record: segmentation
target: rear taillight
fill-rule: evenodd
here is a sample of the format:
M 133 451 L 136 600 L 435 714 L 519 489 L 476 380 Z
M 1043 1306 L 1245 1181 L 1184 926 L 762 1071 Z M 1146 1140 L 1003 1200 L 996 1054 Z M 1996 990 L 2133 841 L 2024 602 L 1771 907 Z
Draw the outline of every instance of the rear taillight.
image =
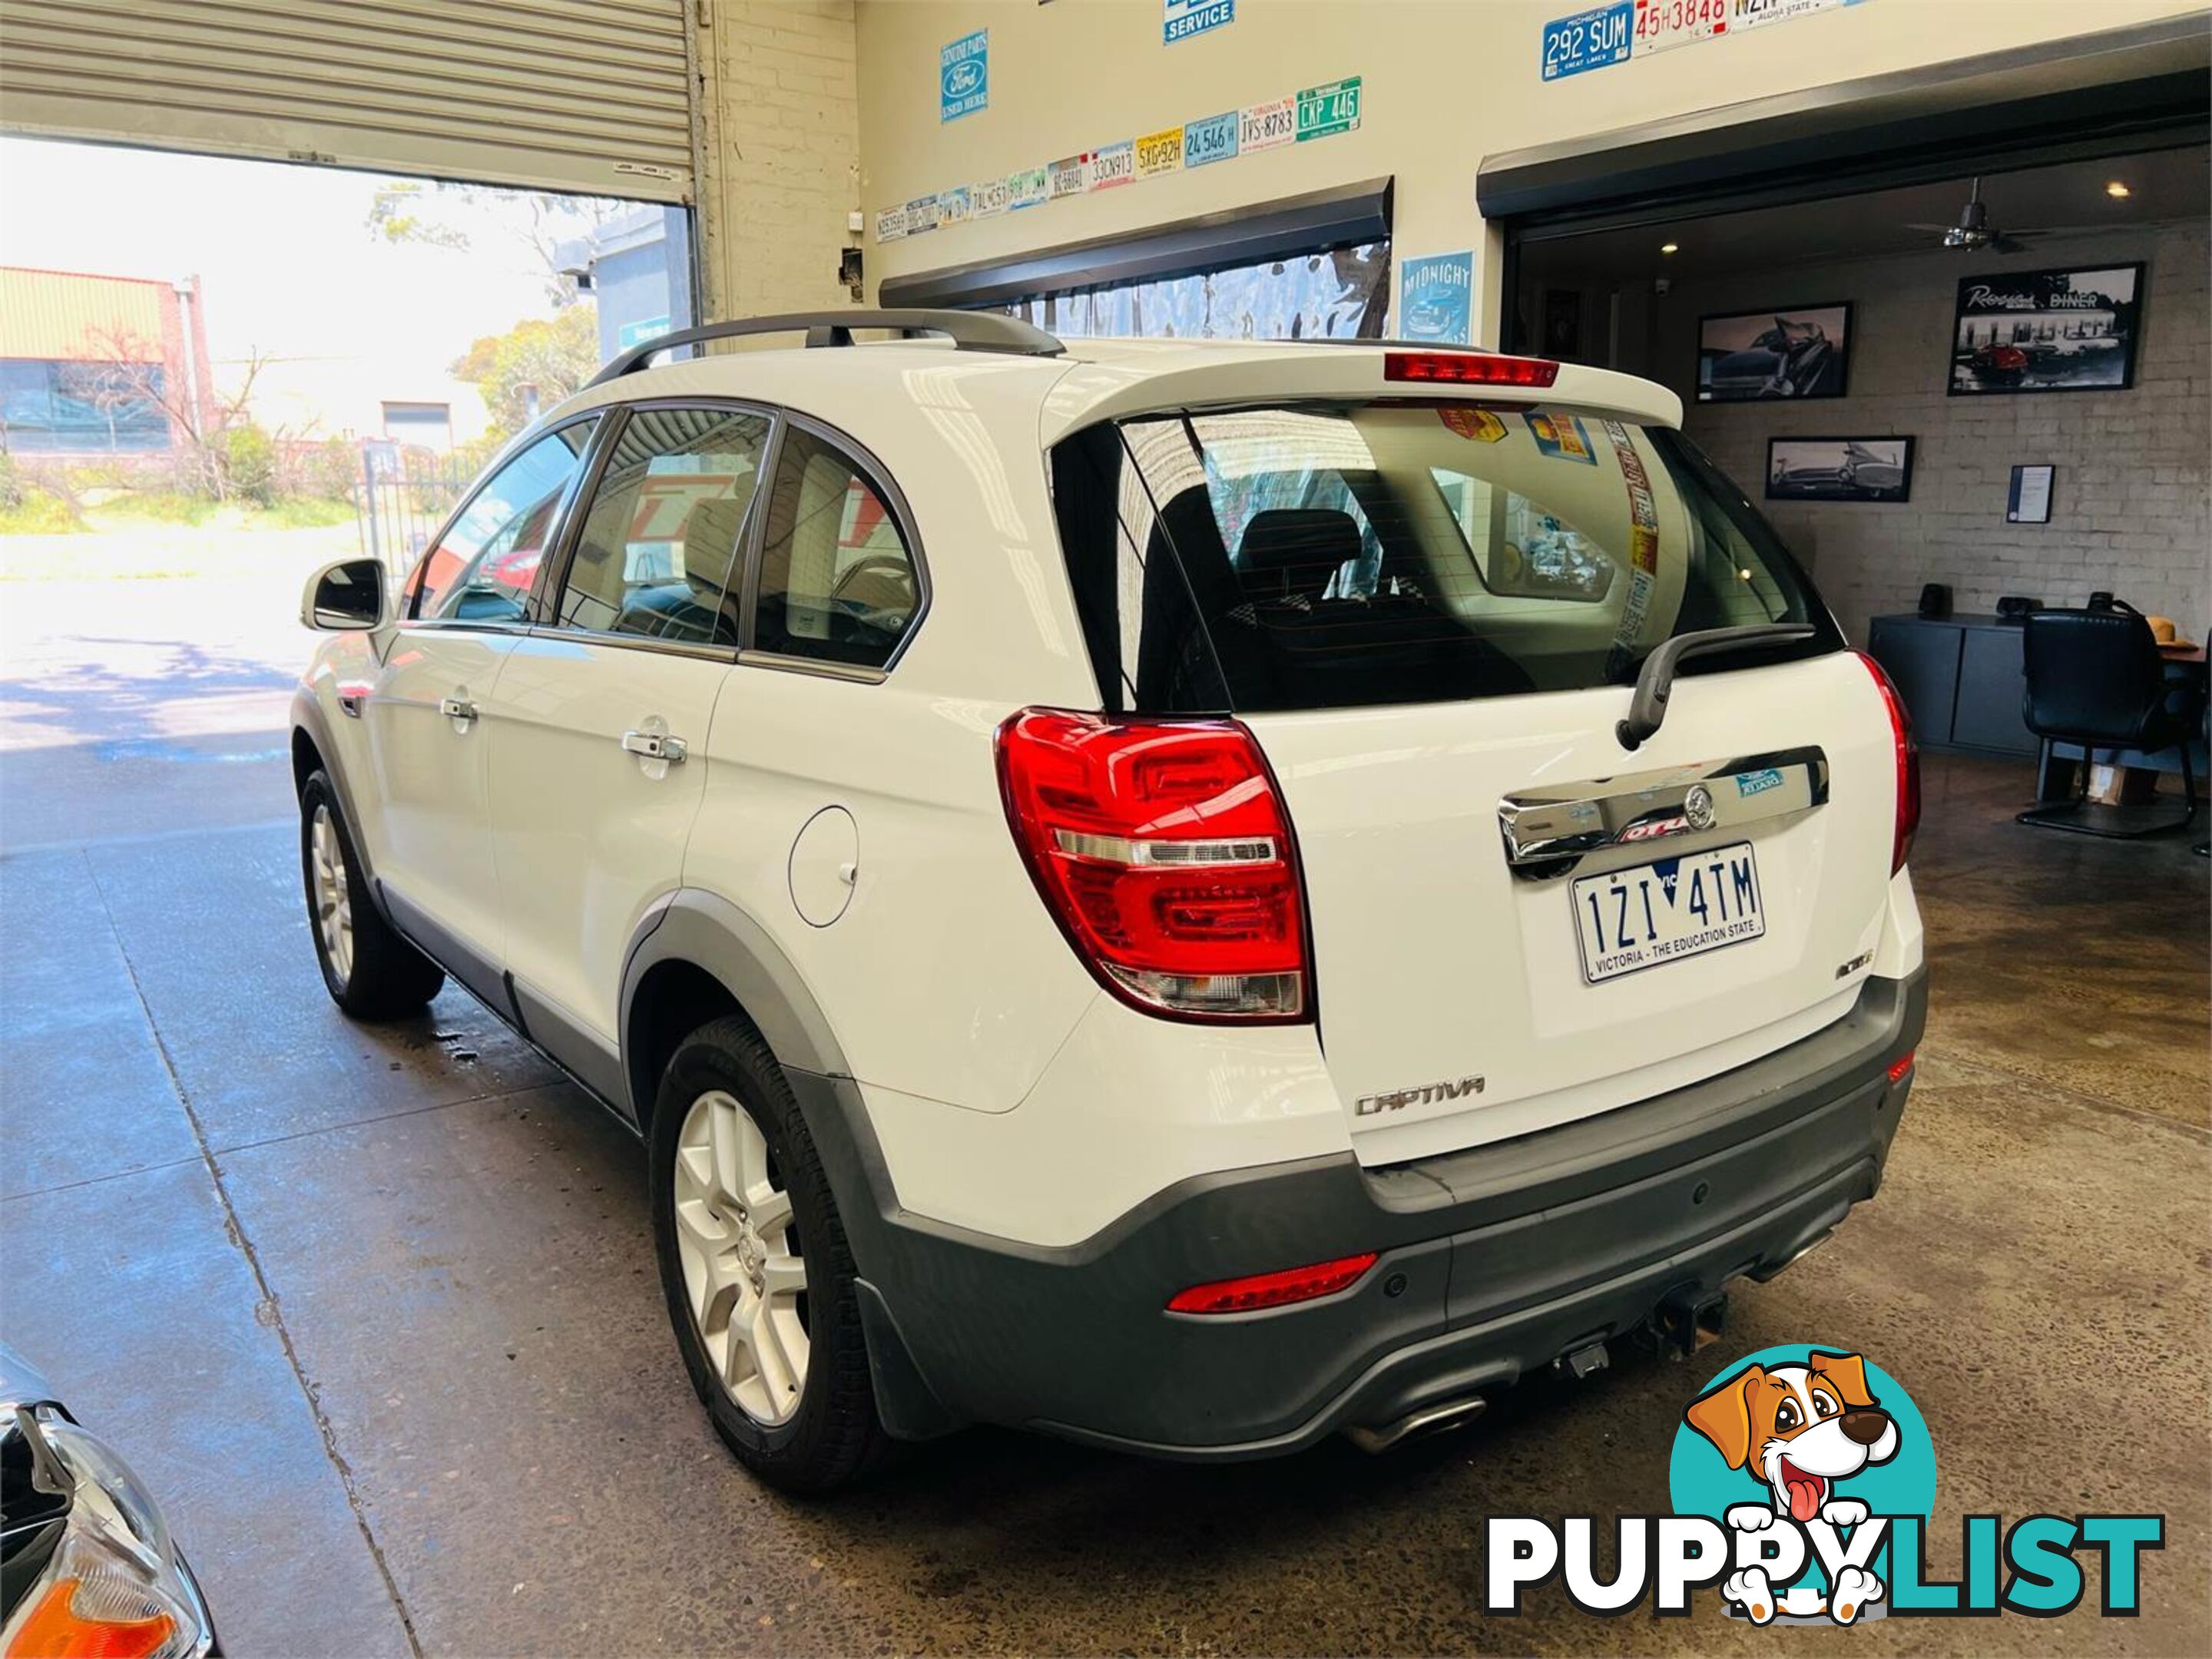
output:
M 1916 1052 L 1909 1049 L 1905 1054 L 1893 1062 L 1887 1069 L 1887 1080 L 1893 1085 L 1903 1079 L 1915 1067 Z
M 1908 709 L 1890 678 L 1874 658 L 1862 652 L 1855 653 L 1870 672 L 1885 702 L 1893 738 L 1895 775 L 1895 808 L 1892 866 L 1893 876 L 1904 867 L 1920 819 L 1921 802 L 1919 758 Z
M 1310 999 L 1301 885 L 1286 813 L 1252 733 L 1235 720 L 1153 721 L 1051 709 L 1027 709 L 1006 720 L 996 735 L 1002 791 L 1015 839 L 1048 908 L 1081 957 L 1110 991 L 1146 1011 L 1188 1018 L 1284 1022 L 1306 1018 Z
M 1176 1294 L 1168 1304 L 1170 1310 L 1192 1314 L 1220 1314 L 1250 1311 L 1311 1300 L 1339 1292 L 1357 1282 L 1379 1260 L 1376 1252 L 1368 1252 L 1321 1263 L 1193 1286 Z
M 1384 358 L 1384 378 L 1389 381 L 1487 385 L 1530 388 L 1550 388 L 1555 382 L 1560 364 L 1553 361 L 1469 352 L 1389 352 Z

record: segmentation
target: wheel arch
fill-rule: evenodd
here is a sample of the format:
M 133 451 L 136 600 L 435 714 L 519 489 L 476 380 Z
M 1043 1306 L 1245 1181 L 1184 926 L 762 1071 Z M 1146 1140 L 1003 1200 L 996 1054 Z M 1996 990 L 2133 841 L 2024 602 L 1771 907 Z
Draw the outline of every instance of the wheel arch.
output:
M 304 793 L 308 781 L 319 769 L 329 779 L 348 825 L 364 879 L 364 888 L 380 914 L 391 920 L 376 874 L 368 825 L 358 810 L 341 761 L 341 751 L 326 721 L 324 708 L 307 685 L 295 693 L 291 706 L 290 752 L 296 802 Z
M 724 1013 L 738 1013 L 757 1030 L 781 1066 L 824 1077 L 849 1078 L 849 1068 L 826 1016 L 797 969 L 765 927 L 736 905 L 702 890 L 683 889 L 672 893 L 641 922 L 626 956 L 619 1009 L 621 1062 L 631 1115 L 641 1130 L 647 1128 L 661 1072 L 676 1044 L 697 1026 Z
M 894 1437 L 921 1440 L 948 1432 L 966 1420 L 947 1409 L 922 1374 L 877 1283 L 895 1247 L 884 1218 L 898 1210 L 896 1191 L 843 1052 L 824 1013 L 795 965 L 762 924 L 734 905 L 702 890 L 675 891 L 641 922 L 625 960 L 620 1010 L 621 1063 L 632 1117 L 641 1133 L 648 1134 L 660 1073 L 685 1035 L 713 1018 L 734 1012 L 757 1029 L 785 1074 L 823 1165 L 859 1272 L 861 1319 L 878 1412 Z
M 326 763 L 313 735 L 304 726 L 295 726 L 292 732 L 290 745 L 295 799 L 303 795 L 309 777 L 317 770 L 327 770 Z

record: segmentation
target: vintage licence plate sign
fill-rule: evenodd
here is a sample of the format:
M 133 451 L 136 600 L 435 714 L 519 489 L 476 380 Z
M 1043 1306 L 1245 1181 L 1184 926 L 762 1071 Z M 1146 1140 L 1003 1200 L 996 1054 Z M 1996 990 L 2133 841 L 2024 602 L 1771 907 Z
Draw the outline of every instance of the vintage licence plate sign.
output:
M 1634 0 L 1615 0 L 1612 3 L 1543 24 L 1540 40 L 1541 78 L 1547 82 L 1622 63 L 1629 59 L 1636 22 Z
M 1763 900 L 1751 843 L 1741 842 L 1576 879 L 1571 888 L 1585 981 L 1593 984 L 1764 936 Z

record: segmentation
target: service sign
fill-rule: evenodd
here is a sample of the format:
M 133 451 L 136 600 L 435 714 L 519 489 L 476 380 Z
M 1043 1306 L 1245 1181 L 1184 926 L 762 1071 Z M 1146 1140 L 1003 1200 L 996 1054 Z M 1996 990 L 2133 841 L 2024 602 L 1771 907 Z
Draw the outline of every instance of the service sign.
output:
M 1183 131 L 1183 164 L 1187 169 L 1233 158 L 1239 153 L 1239 112 L 1232 111 L 1187 124 Z
M 988 107 L 988 30 L 978 30 L 940 49 L 940 122 L 949 122 Z
M 1164 43 L 1172 45 L 1234 22 L 1236 15 L 1235 0 L 1164 0 Z
M 996 216 L 1006 211 L 1009 206 L 1010 182 L 1006 176 L 975 182 L 969 189 L 971 216 L 979 219 Z
M 902 240 L 907 234 L 907 215 L 905 206 L 902 205 L 880 210 L 876 216 L 875 223 L 876 240 L 880 243 Z
M 1090 153 L 1084 188 L 1091 191 L 1110 189 L 1133 182 L 1135 176 L 1134 143 L 1129 139 Z
M 1296 141 L 1301 143 L 1346 133 L 1358 129 L 1361 121 L 1362 85 L 1360 77 L 1353 76 L 1300 90 L 1296 98 Z
M 1287 97 L 1243 108 L 1240 112 L 1239 148 L 1245 153 L 1271 149 L 1292 143 L 1297 136 L 1297 100 Z
M 1141 179 L 1180 170 L 1184 163 L 1184 128 L 1178 126 L 1138 137 L 1135 141 L 1136 175 Z
M 1613 3 L 1544 24 L 1541 35 L 1541 78 L 1547 82 L 1623 63 L 1630 58 L 1636 25 L 1636 0 L 1616 0 Z

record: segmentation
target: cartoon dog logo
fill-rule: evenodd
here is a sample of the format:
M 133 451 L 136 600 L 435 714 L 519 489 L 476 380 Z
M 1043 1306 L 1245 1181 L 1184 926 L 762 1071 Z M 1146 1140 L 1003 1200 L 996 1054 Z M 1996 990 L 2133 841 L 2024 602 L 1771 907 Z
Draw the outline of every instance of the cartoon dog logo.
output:
M 1730 1468 L 1751 1472 L 1771 1490 L 1772 1505 L 1738 1504 L 1726 1511 L 1728 1526 L 1748 1533 L 1766 1531 L 1785 1516 L 1801 1527 L 1817 1519 L 1832 1527 L 1857 1526 L 1869 1516 L 1865 1503 L 1836 1496 L 1836 1484 L 1896 1456 L 1900 1441 L 1896 1423 L 1869 1392 L 1861 1356 L 1814 1351 L 1802 1364 L 1751 1365 L 1686 1407 L 1684 1422 L 1716 1447 Z M 1794 1589 L 1778 1597 L 1764 1569 L 1754 1565 L 1735 1571 L 1722 1585 L 1726 1599 L 1755 1623 L 1764 1626 L 1778 1614 L 1802 1618 L 1825 1612 L 1838 1624 L 1850 1624 L 1887 1594 L 1876 1575 L 1856 1565 L 1842 1569 L 1824 1600 L 1814 1589 Z

